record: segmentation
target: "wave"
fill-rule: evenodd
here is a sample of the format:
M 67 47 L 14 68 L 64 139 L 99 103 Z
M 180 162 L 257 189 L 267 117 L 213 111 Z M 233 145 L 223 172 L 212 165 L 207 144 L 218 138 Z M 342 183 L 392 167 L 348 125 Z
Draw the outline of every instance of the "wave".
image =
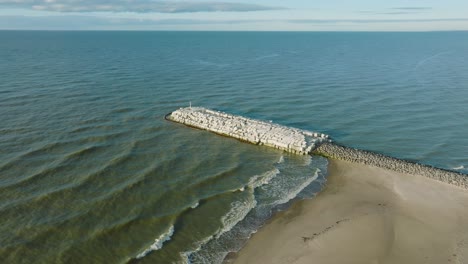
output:
M 265 56 L 259 56 L 255 58 L 254 58 L 250 61 L 258 61 L 266 59 L 274 58 L 280 56 L 280 54 L 276 53 L 272 53 L 274 54 L 263 55 Z
M 161 249 L 166 241 L 169 241 L 174 233 L 174 225 L 171 225 L 168 229 L 157 238 L 155 240 L 148 248 L 144 249 L 141 253 L 136 256 L 137 259 L 140 259 L 144 257 L 151 252 L 154 251 Z
M 196 243 L 197 247 L 194 250 L 186 251 L 180 253 L 182 260 L 181 264 L 191 264 L 190 256 L 197 252 L 199 252 L 202 248 L 202 246 L 206 244 L 213 239 L 214 236 L 209 236 L 201 240 Z
M 72 128 L 70 131 L 70 133 L 79 133 L 86 132 L 90 130 L 95 130 L 104 128 L 105 130 L 106 126 L 101 125 L 84 125 L 86 126 L 81 126 Z
M 199 202 L 195 202 L 191 207 L 190 205 L 190 208 L 195 209 L 199 206 Z
M 224 179 L 226 177 L 230 175 L 234 175 L 240 170 L 240 166 L 237 164 L 232 164 L 228 166 L 230 167 L 223 168 L 222 170 L 216 172 L 208 177 L 194 177 L 189 179 L 190 181 L 187 187 L 194 188 L 201 188 L 204 186 L 213 184 L 213 182 Z M 199 170 L 204 166 L 206 165 L 201 162 L 200 162 L 192 166 L 190 171 L 197 171 Z M 174 166 L 178 166 L 179 162 L 177 157 L 176 159 L 168 161 L 172 164 L 174 164 Z M 173 181 L 175 182 L 179 181 L 177 179 Z M 232 190 L 235 191 L 237 190 Z
M 111 112 L 112 113 L 120 114 L 123 113 L 127 113 L 132 112 L 136 110 L 136 108 L 132 107 L 124 107 L 122 108 L 113 109 Z
M 230 252 L 237 252 L 244 244 L 264 223 L 268 219 L 284 204 L 295 198 L 306 198 L 310 197 L 312 191 L 317 191 L 316 187 L 308 189 L 314 182 L 323 183 L 317 179 L 322 174 L 320 169 L 327 164 L 320 164 L 325 159 L 317 158 L 305 163 L 303 159 L 296 157 L 283 157 L 284 163 L 276 164 L 276 168 L 258 175 L 252 177 L 245 189 L 253 193 L 248 201 L 237 201 L 232 203 L 230 211 L 222 217 L 223 227 L 211 236 L 197 242 L 197 248 L 193 250 L 181 253 L 182 263 L 223 263 Z M 316 171 L 312 174 L 309 173 L 311 169 Z M 282 177 L 277 177 L 280 173 Z
M 427 63 L 428 62 L 441 56 L 446 55 L 452 53 L 449 51 L 443 51 L 445 52 L 440 52 L 424 58 L 418 62 L 414 68 L 414 70 L 416 70 Z
M 451 169 L 456 170 L 464 170 L 465 168 L 465 166 L 463 165 L 461 165 L 457 167 L 454 167 Z
M 275 205 L 279 205 L 284 204 L 288 202 L 298 196 L 298 194 L 304 190 L 307 187 L 314 181 L 317 180 L 318 177 L 321 170 L 317 168 L 316 171 L 313 176 L 308 179 L 296 188 L 290 191 L 286 196 L 281 199 L 277 200 L 275 203 Z
M 267 184 L 276 176 L 281 173 L 280 172 L 279 169 L 275 168 L 260 175 L 256 175 L 252 177 L 249 181 L 247 185 L 248 186 L 253 189 Z
M 104 145 L 94 145 L 92 146 L 86 146 L 67 154 L 65 154 L 61 157 L 57 159 L 51 159 L 47 166 L 38 169 L 40 170 L 30 173 L 23 173 L 23 176 L 15 178 L 14 181 L 6 182 L 0 182 L 0 190 L 7 188 L 22 188 L 22 186 L 32 186 L 36 185 L 40 182 L 53 177 L 60 173 L 64 174 L 70 169 L 69 165 L 79 161 L 85 156 L 107 150 Z M 49 151 L 50 148 L 43 148 L 31 151 L 16 158 L 17 162 L 0 167 L 0 170 L 5 169 L 5 170 L 9 169 L 16 163 L 17 165 L 26 162 L 30 159 L 37 159 Z M 60 189 L 60 187 L 55 186 L 54 190 Z M 63 143 L 56 143 L 56 147 Z M 50 146 L 54 146 L 54 144 L 50 144 Z
M 277 164 L 285 163 L 284 162 L 284 157 L 282 154 L 277 162 Z
M 41 165 L 36 166 L 40 169 L 31 174 L 23 172 L 19 173 L 21 177 L 10 178 L 9 182 L 0 182 L 0 187 L 10 187 L 19 184 L 24 184 L 41 176 L 48 174 L 64 167 L 78 160 L 84 156 L 91 155 L 98 152 L 103 151 L 109 146 L 107 140 L 112 139 L 126 135 L 126 132 L 118 132 L 99 135 L 82 137 L 71 140 L 58 141 L 45 144 L 34 149 L 30 149 L 18 155 L 0 166 L 0 171 L 7 171 L 12 169 L 19 170 L 23 168 L 31 167 L 31 162 L 36 162 Z M 39 162 L 42 157 L 45 157 L 51 159 L 47 162 Z M 87 145 L 76 150 L 71 150 L 77 146 L 82 146 Z M 91 141 L 94 145 L 88 146 Z
M 18 163 L 23 161 L 32 160 L 36 157 L 43 155 L 45 153 L 56 151 L 60 150 L 69 146 L 75 144 L 79 141 L 75 140 L 70 140 L 72 141 L 55 142 L 43 144 L 43 145 L 38 147 L 34 149 L 29 149 L 26 151 L 18 155 L 6 163 L 2 164 L 1 168 L 0 169 L 5 170 L 9 169 L 9 168 L 18 166 Z
M 72 162 L 77 161 L 81 159 L 86 156 L 90 157 L 89 156 L 100 151 L 105 151 L 107 146 L 108 145 L 98 144 L 99 145 L 86 146 L 80 149 L 66 155 L 61 162 L 61 164 L 68 164 Z
M 212 66 L 220 68 L 228 67 L 231 65 L 229 64 L 223 63 L 219 63 L 203 60 L 200 59 L 196 60 L 197 64 L 204 66 Z
M 193 257 L 202 250 L 204 246 L 208 245 L 210 243 L 218 240 L 224 235 L 232 230 L 243 220 L 244 220 L 251 211 L 257 206 L 257 202 L 253 193 L 253 189 L 249 189 L 251 190 L 251 195 L 247 197 L 247 199 L 243 201 L 235 201 L 230 204 L 231 208 L 221 219 L 222 224 L 222 228 L 218 229 L 214 234 L 196 242 L 196 248 L 192 250 L 180 253 L 181 258 L 183 259 L 182 263 L 188 264 L 192 263 Z M 200 256 L 195 256 L 195 263 L 200 263 L 197 260 Z M 207 263 L 212 263 L 208 261 Z
M 257 204 L 257 202 L 252 193 L 252 199 L 247 201 L 236 201 L 231 204 L 231 208 L 229 212 L 220 219 L 223 224 L 223 228 L 214 237 L 218 238 L 225 233 L 229 231 L 238 223 L 244 219 L 247 215 Z
M 37 202 L 49 199 L 53 197 L 58 197 L 66 192 L 69 193 L 73 191 L 80 192 L 84 190 L 89 190 L 89 187 L 94 184 L 96 179 L 118 167 L 120 164 L 131 161 L 131 156 L 136 142 L 130 142 L 130 147 L 122 154 L 116 157 L 89 173 L 83 175 L 67 182 L 60 186 L 56 186 L 49 191 L 42 189 L 39 196 L 29 191 L 28 196 L 20 198 L 22 199 L 13 200 L 3 206 L 2 209 L 12 206 L 19 202 L 24 203 L 33 199 Z M 19 180 L 15 183 L 10 184 L 6 187 L 1 187 L 12 189 L 13 187 L 17 188 L 27 184 L 29 186 L 40 186 L 35 182 L 38 180 L 43 180 L 43 178 L 52 176 L 62 171 L 66 171 L 70 162 L 74 160 L 79 160 L 83 153 L 105 150 L 102 146 L 92 147 L 77 151 L 66 156 L 53 167 L 47 168 L 27 178 Z M 90 203 L 102 200 L 113 194 L 116 190 L 112 190 L 101 196 L 96 196 L 89 200 Z M 60 179 L 63 181 L 63 177 Z

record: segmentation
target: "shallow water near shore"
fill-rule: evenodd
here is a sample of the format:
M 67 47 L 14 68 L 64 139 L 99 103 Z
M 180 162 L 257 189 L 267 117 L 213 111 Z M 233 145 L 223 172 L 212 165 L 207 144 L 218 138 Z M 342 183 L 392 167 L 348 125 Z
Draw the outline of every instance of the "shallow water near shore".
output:
M 319 191 L 325 180 L 327 162 L 324 158 L 291 155 L 267 148 L 255 146 L 165 121 L 164 114 L 191 104 L 308 130 L 318 131 L 331 135 L 338 143 L 462 172 L 468 172 L 468 118 L 468 32 L 424 33 L 279 33 L 165 32 L 4 32 L 0 33 L 0 159 L 0 258 L 8 263 L 94 262 L 105 263 L 169 263 L 174 262 L 219 263 L 229 251 L 235 251 L 275 210 L 284 209 L 295 199 L 309 198 Z

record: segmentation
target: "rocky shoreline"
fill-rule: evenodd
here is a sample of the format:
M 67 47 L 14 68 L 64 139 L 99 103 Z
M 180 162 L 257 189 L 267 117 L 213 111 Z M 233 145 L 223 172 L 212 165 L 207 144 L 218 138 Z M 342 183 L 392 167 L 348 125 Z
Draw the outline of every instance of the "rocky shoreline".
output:
M 468 189 L 468 175 L 457 172 L 442 169 L 405 160 L 399 159 L 368 151 L 356 149 L 339 145 L 335 143 L 324 142 L 312 151 L 311 154 L 320 155 L 329 158 L 347 161 L 386 169 L 401 173 L 424 176 L 435 180 L 457 186 L 461 188 Z
M 166 115 L 165 119 L 192 127 L 209 131 L 221 135 L 238 139 L 250 143 L 258 145 L 263 145 L 298 154 L 313 154 L 335 159 L 377 167 L 411 175 L 419 175 L 456 186 L 461 188 L 468 189 L 468 175 L 453 171 L 438 168 L 392 157 L 368 151 L 351 148 L 337 144 L 331 141 L 328 135 L 284 126 L 268 122 L 233 115 L 200 107 L 190 107 L 179 109 Z

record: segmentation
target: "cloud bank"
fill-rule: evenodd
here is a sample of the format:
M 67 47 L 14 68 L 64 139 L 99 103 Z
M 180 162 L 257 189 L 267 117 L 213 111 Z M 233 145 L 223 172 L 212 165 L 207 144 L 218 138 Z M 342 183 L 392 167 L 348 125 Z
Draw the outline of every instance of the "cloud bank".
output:
M 324 20 L 316 19 L 304 19 L 288 20 L 288 22 L 293 23 L 316 24 L 328 24 L 351 23 L 361 24 L 366 23 L 414 23 L 437 22 L 467 22 L 468 18 L 430 18 L 428 19 L 328 19 Z
M 130 12 L 145 13 L 149 12 L 168 13 L 181 13 L 204 12 L 238 12 L 259 11 L 285 9 L 283 8 L 266 6 L 254 4 L 225 2 L 205 1 L 169 1 L 147 0 L 0 0 L 0 7 L 18 8 L 22 8 L 45 11 L 66 12 Z
M 414 11 L 429 10 L 433 9 L 430 7 L 396 7 L 391 9 L 399 10 Z
M 422 13 L 426 13 L 434 8 L 430 7 L 394 7 L 392 8 L 387 9 L 384 11 L 358 11 L 357 13 L 367 14 L 384 15 L 412 15 Z
M 198 26 L 206 27 L 212 25 L 226 25 L 235 29 L 245 25 L 252 30 L 251 24 L 264 23 L 268 24 L 279 23 L 283 23 L 293 25 L 301 24 L 318 26 L 323 25 L 331 26 L 352 25 L 392 24 L 396 25 L 401 23 L 418 24 L 431 23 L 468 22 L 468 18 L 445 18 L 423 19 L 310 19 L 262 20 L 214 20 L 192 19 L 163 19 L 159 20 L 147 19 L 121 18 L 110 18 L 80 15 L 60 15 L 56 16 L 0 16 L 0 29 L 35 29 L 58 30 L 132 30 L 186 29 L 189 27 L 199 29 Z

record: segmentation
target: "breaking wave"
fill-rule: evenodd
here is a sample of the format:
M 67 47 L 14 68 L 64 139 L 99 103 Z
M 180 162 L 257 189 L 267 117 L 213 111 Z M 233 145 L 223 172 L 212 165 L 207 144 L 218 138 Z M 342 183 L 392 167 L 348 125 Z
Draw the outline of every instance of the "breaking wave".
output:
M 256 175 L 252 177 L 249 181 L 248 186 L 254 189 L 261 186 L 268 184 L 272 179 L 280 173 L 280 171 L 276 168 L 272 170 L 260 175 Z
M 276 201 L 275 205 L 279 205 L 284 204 L 295 198 L 298 194 L 302 191 L 314 181 L 318 178 L 320 171 L 321 173 L 320 169 L 317 169 L 313 176 L 311 177 L 295 188 L 290 189 L 283 198 Z
M 218 238 L 225 233 L 229 231 L 238 223 L 245 218 L 248 213 L 258 204 L 253 196 L 251 197 L 253 198 L 247 201 L 236 201 L 232 203 L 231 204 L 231 208 L 229 212 L 225 215 L 223 216 L 221 220 L 223 224 L 223 228 L 221 230 L 215 237 Z
M 327 163 L 325 159 L 321 158 L 311 158 L 310 162 L 306 159 L 286 156 L 282 158 L 284 161 L 280 163 L 276 163 L 275 168 L 259 175 L 253 175 L 244 189 L 252 193 L 248 197 L 240 201 L 235 201 L 231 203 L 231 208 L 222 218 L 223 227 L 214 234 L 199 241 L 196 245 L 196 249 L 181 253 L 182 263 L 220 263 L 224 261 L 230 252 L 237 252 L 242 247 L 246 240 L 262 226 L 264 222 L 268 219 L 278 210 L 284 209 L 285 204 L 294 199 L 302 199 L 311 197 L 320 190 L 325 180 L 323 172 L 326 168 Z
M 144 249 L 141 253 L 136 256 L 137 259 L 143 258 L 144 257 L 151 252 L 154 251 L 161 249 L 163 246 L 164 242 L 170 240 L 174 232 L 174 227 L 172 224 L 166 231 L 157 238 L 155 239 L 154 243 L 149 246 L 148 248 Z

